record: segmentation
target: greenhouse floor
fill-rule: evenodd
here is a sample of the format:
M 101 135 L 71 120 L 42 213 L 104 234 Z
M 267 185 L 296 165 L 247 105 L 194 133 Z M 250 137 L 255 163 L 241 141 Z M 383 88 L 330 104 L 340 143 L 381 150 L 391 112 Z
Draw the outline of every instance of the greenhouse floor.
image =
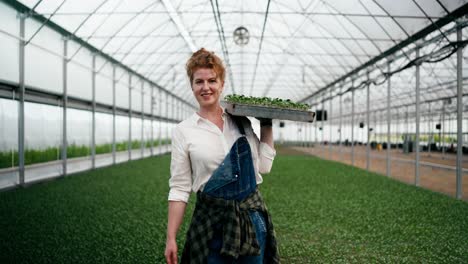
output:
M 420 152 L 420 186 L 432 190 L 446 194 L 455 197 L 456 193 L 456 155 L 451 153 Z M 411 184 L 415 184 L 415 153 L 404 154 L 401 149 L 390 149 L 391 160 L 390 173 L 391 177 L 406 183 Z M 342 146 L 340 151 L 340 147 L 332 145 L 330 158 L 330 145 L 321 145 L 318 147 L 292 147 L 296 152 L 310 154 L 322 158 L 341 162 L 352 165 L 351 147 Z M 387 166 L 386 161 L 386 150 L 371 150 L 370 155 L 370 171 L 385 175 Z M 366 169 L 366 146 L 354 146 L 354 163 L 356 167 Z M 465 155 L 462 165 L 463 169 L 462 192 L 462 198 L 468 201 L 468 156 Z
M 306 155 L 286 155 L 278 154 L 270 174 L 264 176 L 264 181 L 260 188 L 272 216 L 277 235 L 282 263 L 467 263 L 468 257 L 468 203 L 434 192 L 412 186 L 351 166 Z M 164 263 L 164 256 L 167 216 L 167 202 L 170 155 L 163 155 L 123 163 L 21 188 L 0 192 L 0 263 Z M 178 239 L 178 247 L 182 249 L 189 220 L 194 207 L 194 197 L 192 195 Z

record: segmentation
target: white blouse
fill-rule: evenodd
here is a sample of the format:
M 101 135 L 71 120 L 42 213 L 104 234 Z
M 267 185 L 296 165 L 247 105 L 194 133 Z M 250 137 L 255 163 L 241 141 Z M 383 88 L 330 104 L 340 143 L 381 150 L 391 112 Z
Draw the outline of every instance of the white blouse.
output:
M 169 183 L 170 190 L 168 200 L 188 202 L 190 193 L 202 190 L 205 185 L 214 171 L 222 162 L 234 143 L 241 135 L 237 126 L 228 114 L 223 113 L 224 127 L 223 132 L 212 122 L 194 113 L 192 116 L 178 124 L 173 130 L 172 141 L 171 166 L 170 165 L 171 176 Z M 244 124 L 246 136 L 252 151 L 252 156 L 256 177 L 257 184 L 261 184 L 263 180 L 260 173 L 269 173 L 276 153 L 276 151 L 267 144 L 259 141 L 251 126 L 250 122 Z

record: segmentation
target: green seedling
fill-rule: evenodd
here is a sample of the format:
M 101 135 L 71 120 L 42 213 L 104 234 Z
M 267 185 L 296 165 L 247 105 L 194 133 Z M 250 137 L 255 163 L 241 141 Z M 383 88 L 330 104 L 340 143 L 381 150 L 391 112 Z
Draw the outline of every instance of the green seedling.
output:
M 258 97 L 239 95 L 234 94 L 225 96 L 225 100 L 230 103 L 238 103 L 243 104 L 263 106 L 270 107 L 288 109 L 303 110 L 307 110 L 311 107 L 307 104 L 294 102 L 289 99 L 285 99 L 264 97 Z

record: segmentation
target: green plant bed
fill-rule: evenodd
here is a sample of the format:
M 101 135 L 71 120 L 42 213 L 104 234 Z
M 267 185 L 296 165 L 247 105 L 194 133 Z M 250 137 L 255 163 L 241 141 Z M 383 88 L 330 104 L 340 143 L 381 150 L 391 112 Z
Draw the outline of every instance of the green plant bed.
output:
M 61 159 L 61 151 L 60 147 L 51 147 L 44 149 L 25 149 L 25 165 L 37 164 Z M 67 159 L 90 156 L 91 154 L 91 147 L 84 145 L 70 144 L 67 149 Z M 8 152 L 0 152 L 0 169 L 3 168 L 17 167 L 19 163 L 18 155 L 18 151 Z M 111 142 L 106 144 L 102 144 L 96 145 L 96 154 L 112 153 L 112 146 Z M 128 142 L 116 142 L 116 152 L 128 150 Z M 136 140 L 132 142 L 132 149 L 141 149 L 141 141 Z M 172 143 L 170 139 L 162 139 L 161 142 L 163 145 Z M 154 140 L 154 147 L 158 146 L 160 141 L 158 140 Z M 146 147 L 151 148 L 151 142 L 146 142 Z
M 96 154 L 100 154 L 111 153 L 112 151 L 112 144 L 109 143 L 107 144 L 96 145 Z
M 289 109 L 307 110 L 311 107 L 307 104 L 299 103 L 294 102 L 289 99 L 285 99 L 264 97 L 257 97 L 232 94 L 224 97 L 227 102 L 232 103 L 236 103 L 252 105 L 256 105 L 263 106 L 280 108 Z
M 468 257 L 468 203 L 426 190 L 403 184 L 385 177 L 341 164 L 303 155 L 292 156 L 278 155 L 275 160 L 271 174 L 264 175 L 264 182 L 260 188 L 272 215 L 278 239 L 282 263 L 467 263 Z M 165 155 L 117 165 L 10 191 L 0 193 L 0 263 L 164 263 L 164 253 L 167 216 L 167 202 L 170 155 Z M 194 199 L 192 195 L 178 239 L 178 247 L 182 250 L 189 219 L 192 215 Z
M 125 140 L 125 142 L 116 142 L 116 150 L 117 152 L 122 151 L 124 151 L 128 149 L 128 144 Z
M 161 141 L 161 145 L 166 145 L 171 144 L 171 139 L 162 139 Z
M 18 152 L 16 151 L 10 151 L 6 152 L 0 152 L 0 169 L 3 168 L 8 168 L 18 166 Z
M 59 147 L 50 147 L 43 149 L 25 149 L 24 155 L 25 157 L 25 165 L 29 165 L 38 163 L 42 163 L 60 159 L 60 151 Z M 19 165 L 19 160 L 18 151 L 14 150 L 16 151 L 10 152 L 0 152 L 0 168 L 6 168 L 15 167 Z
M 73 158 L 87 156 L 91 155 L 91 151 L 90 147 L 83 145 L 78 145 L 72 144 L 67 147 L 67 158 Z
M 131 140 L 131 149 L 140 149 L 141 147 L 141 141 L 137 140 L 133 140 L 132 142 Z

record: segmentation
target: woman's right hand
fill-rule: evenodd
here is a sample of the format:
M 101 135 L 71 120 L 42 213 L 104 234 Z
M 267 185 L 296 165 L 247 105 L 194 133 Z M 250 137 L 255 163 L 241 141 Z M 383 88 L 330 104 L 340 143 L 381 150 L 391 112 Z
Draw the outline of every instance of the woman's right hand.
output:
M 176 240 L 178 230 L 182 222 L 185 211 L 186 206 L 186 202 L 176 201 L 169 201 L 168 216 L 167 234 L 165 254 L 166 262 L 169 264 L 178 264 L 177 253 L 178 250 Z
M 177 244 L 175 239 L 170 239 L 172 240 L 167 240 L 166 243 L 165 255 L 166 261 L 167 264 L 177 264 L 178 262 L 177 255 L 178 247 L 177 249 Z

